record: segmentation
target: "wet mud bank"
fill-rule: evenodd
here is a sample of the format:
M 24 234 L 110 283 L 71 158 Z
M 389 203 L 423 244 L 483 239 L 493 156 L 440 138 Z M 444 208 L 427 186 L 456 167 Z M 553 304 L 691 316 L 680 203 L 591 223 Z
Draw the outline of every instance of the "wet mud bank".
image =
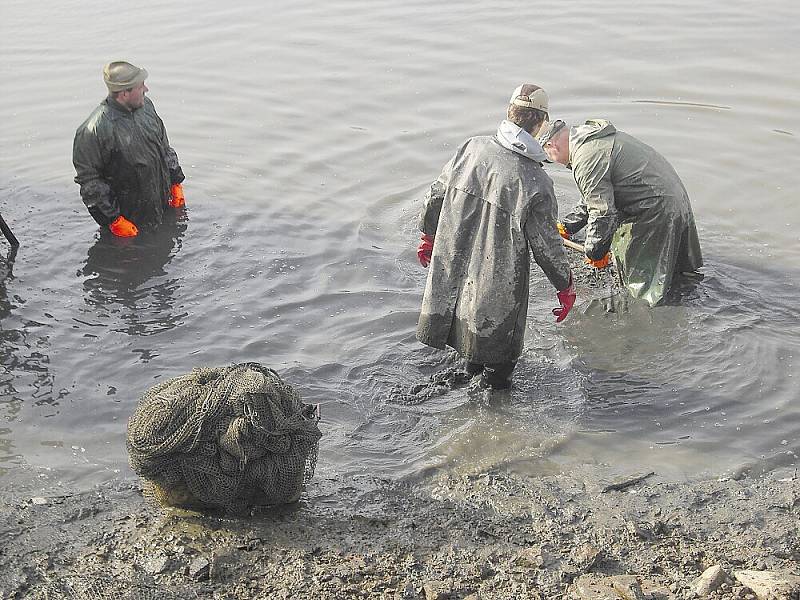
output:
M 783 469 L 752 479 L 703 481 L 690 484 L 659 483 L 652 477 L 635 476 L 615 482 L 590 483 L 565 475 L 533 478 L 501 471 L 461 475 L 440 473 L 420 482 L 393 482 L 359 477 L 346 480 L 314 479 L 299 503 L 278 508 L 259 508 L 246 515 L 215 515 L 160 508 L 143 498 L 138 481 L 118 482 L 80 495 L 6 499 L 0 511 L 0 594 L 4 598 L 208 598 L 231 599 L 270 598 L 696 598 L 797 598 L 800 588 L 800 482 L 794 469 Z M 761 572 L 771 583 L 774 596 L 742 584 L 741 574 Z

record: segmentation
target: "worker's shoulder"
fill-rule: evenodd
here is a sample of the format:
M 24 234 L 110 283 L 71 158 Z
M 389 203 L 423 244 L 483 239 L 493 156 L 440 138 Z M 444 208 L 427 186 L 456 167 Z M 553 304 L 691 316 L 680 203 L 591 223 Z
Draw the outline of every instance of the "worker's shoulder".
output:
M 488 135 L 477 135 L 466 138 L 462 144 L 461 143 L 461 148 L 474 147 L 482 147 L 491 146 L 494 141 L 495 137 Z
M 144 115 L 151 120 L 160 121 L 161 119 L 156 109 L 154 102 L 149 98 L 145 95 L 143 106 L 136 112 Z
M 478 160 L 483 163 L 503 164 L 512 161 L 516 162 L 519 159 L 530 160 L 508 150 L 501 145 L 495 136 L 485 135 L 480 135 L 468 138 L 464 141 L 457 151 L 455 156 L 460 156 L 465 160 Z
M 76 131 L 76 135 L 83 134 L 90 134 L 97 135 L 106 125 L 110 126 L 111 116 L 112 110 L 109 106 L 106 100 L 103 100 L 78 127 Z
M 461 168 L 478 163 L 486 164 L 493 161 L 493 155 L 497 151 L 491 145 L 491 136 L 475 136 L 466 139 L 456 149 L 451 159 L 449 164 L 451 168 Z
M 642 140 L 634 136 L 621 131 L 617 131 L 615 137 L 615 147 L 629 148 L 634 149 L 640 152 L 644 152 L 650 154 L 655 154 L 661 156 L 657 150 Z
M 153 101 L 148 97 L 144 95 L 143 101 L 144 99 L 143 109 L 148 112 L 156 113 L 155 105 Z
M 585 166 L 594 165 L 608 162 L 615 147 L 619 145 L 618 131 L 606 136 L 587 138 L 571 146 L 571 161 L 573 170 L 579 170 Z

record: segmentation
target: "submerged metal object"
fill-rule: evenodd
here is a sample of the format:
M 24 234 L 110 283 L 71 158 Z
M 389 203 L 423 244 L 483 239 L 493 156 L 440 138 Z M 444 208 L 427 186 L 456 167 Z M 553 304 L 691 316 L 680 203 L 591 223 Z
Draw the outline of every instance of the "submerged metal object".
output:
M 15 248 L 19 246 L 19 242 L 3 218 L 0 213 L 0 229 L 5 237 L 12 248 Z

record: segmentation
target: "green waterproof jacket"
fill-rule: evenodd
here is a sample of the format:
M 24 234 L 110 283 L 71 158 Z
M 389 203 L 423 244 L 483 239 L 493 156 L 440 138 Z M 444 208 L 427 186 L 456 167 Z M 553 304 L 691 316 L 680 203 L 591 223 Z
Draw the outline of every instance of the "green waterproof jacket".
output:
M 558 291 L 568 286 L 571 274 L 563 244 L 556 231 L 557 205 L 552 183 L 539 162 L 503 147 L 496 137 L 481 136 L 468 139 L 447 164 L 428 192 L 420 218 L 420 231 L 435 238 L 417 330 L 417 338 L 423 343 L 438 348 L 451 347 L 470 362 L 489 364 L 515 361 L 522 353 L 529 292 L 530 253 Z
M 568 233 L 573 234 L 586 227 L 586 256 L 596 260 L 602 258 L 610 248 L 627 291 L 635 298 L 641 298 L 652 306 L 661 301 L 677 273 L 694 271 L 703 265 L 698 236 L 688 194 L 677 173 L 664 157 L 648 145 L 621 131 L 605 120 L 587 120 L 583 125 L 570 129 L 569 158 L 574 177 L 582 196 L 580 204 L 562 220 Z
M 81 196 L 90 213 L 101 226 L 108 225 L 121 215 L 141 229 L 152 229 L 161 223 L 163 213 L 169 199 L 171 185 L 182 182 L 184 178 L 176 152 L 170 147 L 165 127 L 150 99 L 146 97 L 141 108 L 130 111 L 108 96 L 76 131 L 73 147 L 73 162 L 77 175 L 74 180 L 80 185 Z

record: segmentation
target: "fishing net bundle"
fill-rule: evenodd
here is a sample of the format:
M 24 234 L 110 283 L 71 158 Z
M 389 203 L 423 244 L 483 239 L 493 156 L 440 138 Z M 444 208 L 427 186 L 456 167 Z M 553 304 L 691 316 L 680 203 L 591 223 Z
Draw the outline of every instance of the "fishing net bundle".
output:
M 235 507 L 289 503 L 297 500 L 304 486 L 313 476 L 321 433 L 318 426 L 319 416 L 314 406 L 304 404 L 295 390 L 270 369 L 255 363 L 245 363 L 224 367 L 194 369 L 191 373 L 170 379 L 151 388 L 142 396 L 128 423 L 127 444 L 131 468 L 144 480 L 145 493 L 164 506 L 203 507 Z

